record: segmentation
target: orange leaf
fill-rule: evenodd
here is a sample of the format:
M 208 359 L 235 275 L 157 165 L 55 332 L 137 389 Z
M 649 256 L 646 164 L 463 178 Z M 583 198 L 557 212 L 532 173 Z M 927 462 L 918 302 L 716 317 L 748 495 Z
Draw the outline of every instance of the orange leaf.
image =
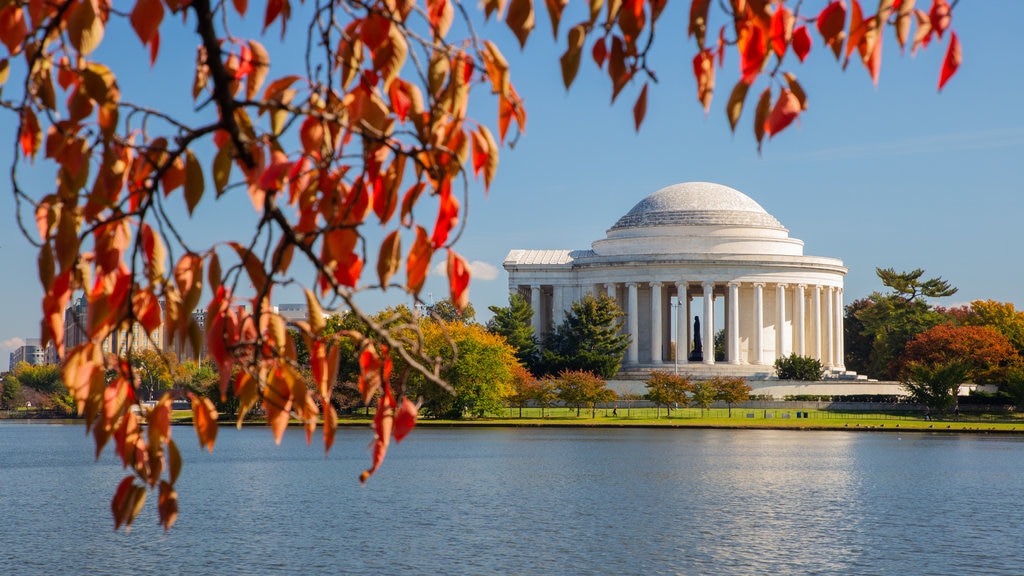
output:
M 648 83 L 646 81 L 638 98 L 633 107 L 633 113 L 635 125 L 635 130 L 638 132 L 646 114 L 647 106 Z
M 802 108 L 800 101 L 797 96 L 787 89 L 781 90 L 778 98 L 771 112 L 766 119 L 764 130 L 771 137 L 775 134 L 779 133 L 792 123 L 793 120 L 797 118 Z
M 401 263 L 401 237 L 399 231 L 395 230 L 390 233 L 381 244 L 380 254 L 378 261 L 377 269 L 380 282 L 382 288 L 386 289 L 390 279 L 397 271 Z
M 951 32 L 950 42 L 942 66 L 938 87 L 940 92 L 945 84 L 956 72 L 961 62 L 961 46 L 958 38 L 955 32 Z
M 329 452 L 334 443 L 337 427 L 337 412 L 333 405 L 326 403 L 325 407 L 323 423 L 323 429 L 325 450 L 325 454 Z
M 427 236 L 425 229 L 421 226 L 416 226 L 416 238 L 411 248 L 406 260 L 407 286 L 408 291 L 414 295 L 418 294 L 425 280 L 429 267 L 433 248 L 432 244 Z
M 217 422 L 218 414 L 212 402 L 209 398 L 200 396 L 189 391 L 188 396 L 190 397 L 193 415 L 193 424 L 197 434 L 201 448 L 205 448 L 210 452 L 214 451 L 213 450 L 216 439 L 218 430 Z
M 792 44 L 793 50 L 801 62 L 804 62 L 812 47 L 812 39 L 806 26 L 801 26 L 793 31 Z
M 557 40 L 559 27 L 562 14 L 565 8 L 568 4 L 568 0 L 545 0 L 545 2 L 549 15 L 551 21 L 554 38 Z
M 469 268 L 465 260 L 451 249 L 448 249 L 447 272 L 449 278 L 451 302 L 460 313 L 465 309 L 469 302 L 468 290 L 470 281 L 470 275 Z

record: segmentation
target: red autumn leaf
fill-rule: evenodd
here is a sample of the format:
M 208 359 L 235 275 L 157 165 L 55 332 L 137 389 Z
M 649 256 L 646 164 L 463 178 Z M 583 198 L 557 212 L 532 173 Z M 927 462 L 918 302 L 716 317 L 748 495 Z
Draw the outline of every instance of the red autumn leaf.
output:
M 382 382 L 381 374 L 380 372 L 383 364 L 375 347 L 369 344 L 360 354 L 359 358 L 360 374 L 358 383 L 360 392 L 364 403 L 368 405 L 380 387 Z
M 812 39 L 806 26 L 801 26 L 793 31 L 792 45 L 794 53 L 796 54 L 801 62 L 804 62 L 811 49 L 812 45 Z
M 955 32 L 951 32 L 950 42 L 942 66 L 938 87 L 940 92 L 945 84 L 956 72 L 961 62 L 961 46 L 958 38 Z
M 447 272 L 449 278 L 450 288 L 450 297 L 453 304 L 460 312 L 465 309 L 469 302 L 468 290 L 470 281 L 470 273 L 469 268 L 465 260 L 451 249 L 448 249 Z
M 595 41 L 592 51 L 592 57 L 599 68 L 603 68 L 604 63 L 607 58 L 608 54 L 607 46 L 604 37 Z
M 633 107 L 633 113 L 635 125 L 635 130 L 639 132 L 640 127 L 645 117 L 647 108 L 647 102 L 648 84 L 646 81 Z
M 159 516 L 159 522 L 165 531 L 169 530 L 176 520 L 178 515 L 178 502 L 177 493 L 171 485 L 165 481 L 161 481 L 159 485 L 158 510 Z
M 457 226 L 460 206 L 460 204 L 458 200 L 451 191 L 451 184 L 450 179 L 445 178 L 441 182 L 440 190 L 438 191 L 439 201 L 439 205 L 437 217 L 432 238 L 433 250 L 442 246 L 447 242 L 450 232 Z
M 741 31 L 738 43 L 739 51 L 740 49 L 742 81 L 751 85 L 760 72 L 764 63 L 767 49 L 762 29 L 752 23 L 748 23 L 746 27 Z
M 934 0 L 929 13 L 929 18 L 932 29 L 937 35 L 941 39 L 944 32 L 949 26 L 951 19 L 951 10 L 946 0 Z
M 378 400 L 373 426 L 375 433 L 375 438 L 373 442 L 371 467 L 360 475 L 360 482 L 364 484 L 368 478 L 378 470 L 386 454 L 389 445 L 393 427 L 395 402 L 389 385 L 385 382 L 382 395 Z
M 20 132 L 19 137 L 22 153 L 26 156 L 34 159 L 42 145 L 43 135 L 37 117 L 31 108 L 26 107 L 23 112 Z
M 705 49 L 697 54 L 693 60 L 693 71 L 697 81 L 698 95 L 698 99 L 702 104 L 706 115 L 708 114 L 712 98 L 715 79 L 714 52 L 710 49 Z
M 23 8 L 16 3 L 10 3 L 0 11 L 0 41 L 7 47 L 9 52 L 13 55 L 20 53 L 22 44 L 28 34 L 28 29 L 25 19 L 25 12 Z
M 279 17 L 283 15 L 282 22 L 282 37 L 284 36 L 286 28 L 286 22 L 290 15 L 290 4 L 289 0 L 268 0 L 265 12 L 263 32 Z
M 130 16 L 130 20 L 133 28 L 140 39 L 143 45 L 149 45 L 156 35 L 164 16 L 164 8 L 161 0 L 137 0 Z
M 370 12 L 369 16 L 360 23 L 360 40 L 371 52 L 375 51 L 387 40 L 391 30 L 392 22 L 389 18 L 377 12 Z
M 787 89 L 783 89 L 770 113 L 765 121 L 764 131 L 770 137 L 780 132 L 792 123 L 798 116 L 801 110 L 801 104 L 799 98 L 791 91 Z
M 418 404 L 410 400 L 406 397 L 402 397 L 402 402 L 395 416 L 393 434 L 396 442 L 401 442 L 415 426 L 417 420 L 419 407 Z
M 397 117 L 403 122 L 407 119 L 412 103 L 412 99 L 409 93 L 409 85 L 404 80 L 396 79 L 391 82 L 388 91 L 389 97 L 391 101 L 391 106 Z
M 790 41 L 792 36 L 792 31 L 795 18 L 790 10 L 783 6 L 779 6 L 771 18 L 769 35 L 772 49 L 780 59 L 783 56 Z
M 688 37 L 697 36 L 697 44 L 700 49 L 704 47 L 710 0 L 692 0 L 690 8 L 688 30 Z
M 839 60 L 845 35 L 844 31 L 846 16 L 846 4 L 841 0 L 836 0 L 827 5 L 819 14 L 816 19 L 817 23 L 817 27 L 825 42 L 833 51 L 837 60 Z

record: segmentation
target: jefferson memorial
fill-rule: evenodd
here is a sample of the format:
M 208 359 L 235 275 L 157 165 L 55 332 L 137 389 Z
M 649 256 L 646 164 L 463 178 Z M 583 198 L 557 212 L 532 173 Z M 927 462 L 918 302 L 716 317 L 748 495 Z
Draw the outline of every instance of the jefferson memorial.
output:
M 511 250 L 504 262 L 511 290 L 520 292 L 532 305 L 535 334 L 546 335 L 560 322 L 573 303 L 587 294 L 611 296 L 626 314 L 622 329 L 632 337 L 619 375 L 642 373 L 653 369 L 672 370 L 687 374 L 771 377 L 775 359 L 793 354 L 817 358 L 827 370 L 843 371 L 843 281 L 847 270 L 840 259 L 804 255 L 802 240 L 789 237 L 788 230 L 751 198 L 737 190 L 715 183 L 691 182 L 668 186 L 644 198 L 609 228 L 605 238 L 594 241 L 589 250 Z M 716 332 L 725 330 L 725 358 L 716 360 L 713 345 Z

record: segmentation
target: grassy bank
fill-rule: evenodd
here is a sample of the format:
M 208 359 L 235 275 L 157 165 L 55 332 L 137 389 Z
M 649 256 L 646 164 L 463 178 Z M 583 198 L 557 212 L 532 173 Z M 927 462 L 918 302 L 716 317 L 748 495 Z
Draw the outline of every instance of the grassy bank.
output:
M 850 412 L 815 410 L 759 409 L 733 409 L 731 414 L 725 409 L 700 410 L 695 408 L 673 409 L 669 415 L 664 409 L 645 408 L 637 409 L 620 408 L 615 411 L 600 409 L 594 414 L 584 409 L 578 417 L 575 410 L 563 408 L 545 409 L 542 416 L 540 408 L 523 409 L 521 414 L 518 408 L 507 410 L 503 417 L 496 417 L 448 420 L 421 418 L 417 425 L 423 427 L 443 426 L 448 427 L 498 426 L 521 427 L 634 427 L 835 430 L 954 432 L 1024 434 L 1024 418 L 1010 418 L 1006 416 L 975 415 L 932 419 L 926 419 L 918 412 Z M 368 426 L 372 420 L 372 414 L 360 413 L 342 416 L 339 420 L 339 426 Z M 191 414 L 187 412 L 175 412 L 175 422 L 182 424 L 190 424 Z M 222 425 L 232 425 L 236 420 L 226 415 L 222 417 Z M 248 419 L 245 424 L 260 425 L 264 423 L 256 419 Z

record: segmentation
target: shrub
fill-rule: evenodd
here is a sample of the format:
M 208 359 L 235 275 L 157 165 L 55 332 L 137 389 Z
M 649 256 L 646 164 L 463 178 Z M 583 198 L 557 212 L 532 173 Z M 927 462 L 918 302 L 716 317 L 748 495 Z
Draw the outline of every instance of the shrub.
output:
M 823 368 L 819 360 L 809 357 L 803 356 L 799 356 L 794 353 L 787 357 L 776 359 L 774 366 L 777 376 L 781 380 L 817 381 L 822 379 Z

